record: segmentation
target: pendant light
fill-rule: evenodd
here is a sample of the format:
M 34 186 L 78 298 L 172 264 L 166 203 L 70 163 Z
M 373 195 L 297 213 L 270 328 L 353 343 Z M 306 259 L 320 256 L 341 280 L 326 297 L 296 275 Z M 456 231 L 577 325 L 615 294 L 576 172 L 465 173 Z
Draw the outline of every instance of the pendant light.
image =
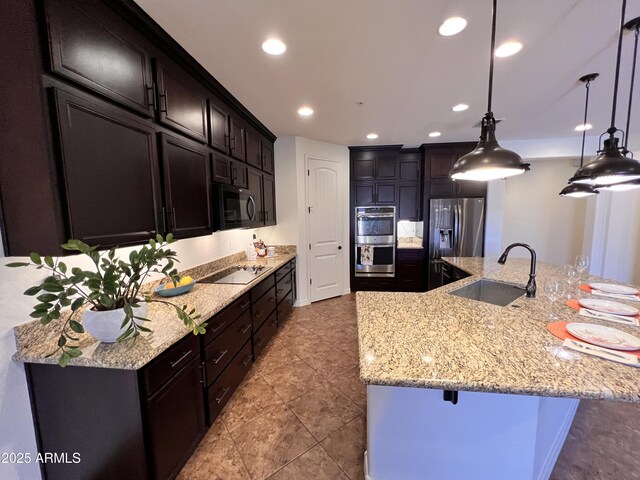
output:
M 622 38 L 624 26 L 624 20 L 626 5 L 626 0 L 622 0 L 622 5 L 619 30 L 613 99 L 612 104 L 611 125 L 604 135 L 608 133 L 608 138 L 603 141 L 604 147 L 594 161 L 579 168 L 571 179 L 569 183 L 585 183 L 591 185 L 597 185 L 603 188 L 617 183 L 640 180 L 640 162 L 623 155 L 618 145 L 619 140 L 614 134 L 620 130 L 615 127 L 615 119 L 621 56 Z
M 493 0 L 491 43 L 487 113 L 482 118 L 480 140 L 475 149 L 457 160 L 449 174 L 453 180 L 466 180 L 485 181 L 517 175 L 529 170 L 529 163 L 523 163 L 521 158 L 517 153 L 502 148 L 498 143 L 495 136 L 496 121 L 491 110 L 492 104 L 492 96 L 494 61 L 497 6 L 497 0 Z
M 635 18 L 624 25 L 624 28 L 630 30 L 635 30 L 634 48 L 631 74 L 629 100 L 627 113 L 626 130 L 625 142 L 622 148 L 622 154 L 627 155 L 631 153 L 628 149 L 628 141 L 630 133 L 630 125 L 635 77 L 638 47 L 638 40 L 640 33 L 640 17 Z M 601 187 L 601 189 L 611 191 L 626 191 L 640 188 L 640 180 L 634 180 Z
M 560 193 L 561 196 L 578 198 L 592 195 L 600 193 L 591 185 L 578 183 L 568 184 Z M 586 91 L 585 100 L 583 127 L 587 126 L 587 120 L 590 83 L 596 79 L 599 75 L 598 73 L 593 73 L 584 76 L 579 79 L 579 81 L 584 83 Z M 582 133 L 582 141 L 580 163 L 580 167 L 583 167 L 585 142 L 586 132 L 586 128 L 583 128 Z

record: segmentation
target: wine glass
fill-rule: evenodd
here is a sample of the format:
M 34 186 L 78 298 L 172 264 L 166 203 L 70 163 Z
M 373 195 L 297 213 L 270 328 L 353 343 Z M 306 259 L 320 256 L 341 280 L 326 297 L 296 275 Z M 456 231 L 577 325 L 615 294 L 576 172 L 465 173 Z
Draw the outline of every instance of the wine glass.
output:
M 563 267 L 563 272 L 566 283 L 565 297 L 570 300 L 578 278 L 578 272 L 574 266 L 568 264 Z
M 548 318 L 552 320 L 556 320 L 559 318 L 554 312 L 555 307 L 555 303 L 563 294 L 564 287 L 562 281 L 553 277 L 549 277 L 545 280 L 543 289 L 546 297 L 551 303 Z
M 586 255 L 578 255 L 576 257 L 574 266 L 578 273 L 578 277 L 581 281 L 583 273 L 588 269 L 589 265 L 589 257 Z

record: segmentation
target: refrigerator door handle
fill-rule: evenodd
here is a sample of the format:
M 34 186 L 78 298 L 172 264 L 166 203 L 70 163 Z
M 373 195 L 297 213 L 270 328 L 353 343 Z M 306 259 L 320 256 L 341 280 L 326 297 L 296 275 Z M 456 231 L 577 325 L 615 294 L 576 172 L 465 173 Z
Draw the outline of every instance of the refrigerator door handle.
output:
M 458 246 L 459 244 L 459 217 L 458 204 L 452 206 L 453 216 L 453 256 L 459 256 Z

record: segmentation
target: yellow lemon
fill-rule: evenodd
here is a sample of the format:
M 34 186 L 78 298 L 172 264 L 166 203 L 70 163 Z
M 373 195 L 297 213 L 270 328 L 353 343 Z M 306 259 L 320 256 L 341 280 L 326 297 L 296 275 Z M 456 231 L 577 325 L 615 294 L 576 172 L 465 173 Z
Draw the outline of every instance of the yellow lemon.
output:
M 182 286 L 187 285 L 193 282 L 193 281 L 192 277 L 188 276 L 189 275 L 182 277 L 179 283 L 178 282 L 178 286 Z
M 165 285 L 163 289 L 171 289 L 177 287 L 175 286 L 179 286 L 179 284 L 173 285 L 175 284 L 171 281 Z

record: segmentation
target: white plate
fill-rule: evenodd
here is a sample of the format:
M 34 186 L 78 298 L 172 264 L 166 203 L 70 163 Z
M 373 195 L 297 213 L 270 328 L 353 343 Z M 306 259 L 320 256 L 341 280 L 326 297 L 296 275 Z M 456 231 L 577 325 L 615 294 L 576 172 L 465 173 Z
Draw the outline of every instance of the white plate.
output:
M 601 283 L 590 283 L 589 286 L 593 289 L 601 291 L 615 294 L 626 295 L 637 295 L 639 290 L 631 287 L 613 284 Z
M 605 313 L 617 315 L 637 315 L 639 310 L 634 307 L 624 304 L 607 300 L 586 298 L 582 298 L 578 301 L 583 307 Z
M 595 345 L 616 350 L 626 350 L 628 351 L 640 349 L 640 339 L 625 332 L 612 328 L 600 325 L 584 323 L 569 323 L 565 326 L 569 333 L 579 339 Z

